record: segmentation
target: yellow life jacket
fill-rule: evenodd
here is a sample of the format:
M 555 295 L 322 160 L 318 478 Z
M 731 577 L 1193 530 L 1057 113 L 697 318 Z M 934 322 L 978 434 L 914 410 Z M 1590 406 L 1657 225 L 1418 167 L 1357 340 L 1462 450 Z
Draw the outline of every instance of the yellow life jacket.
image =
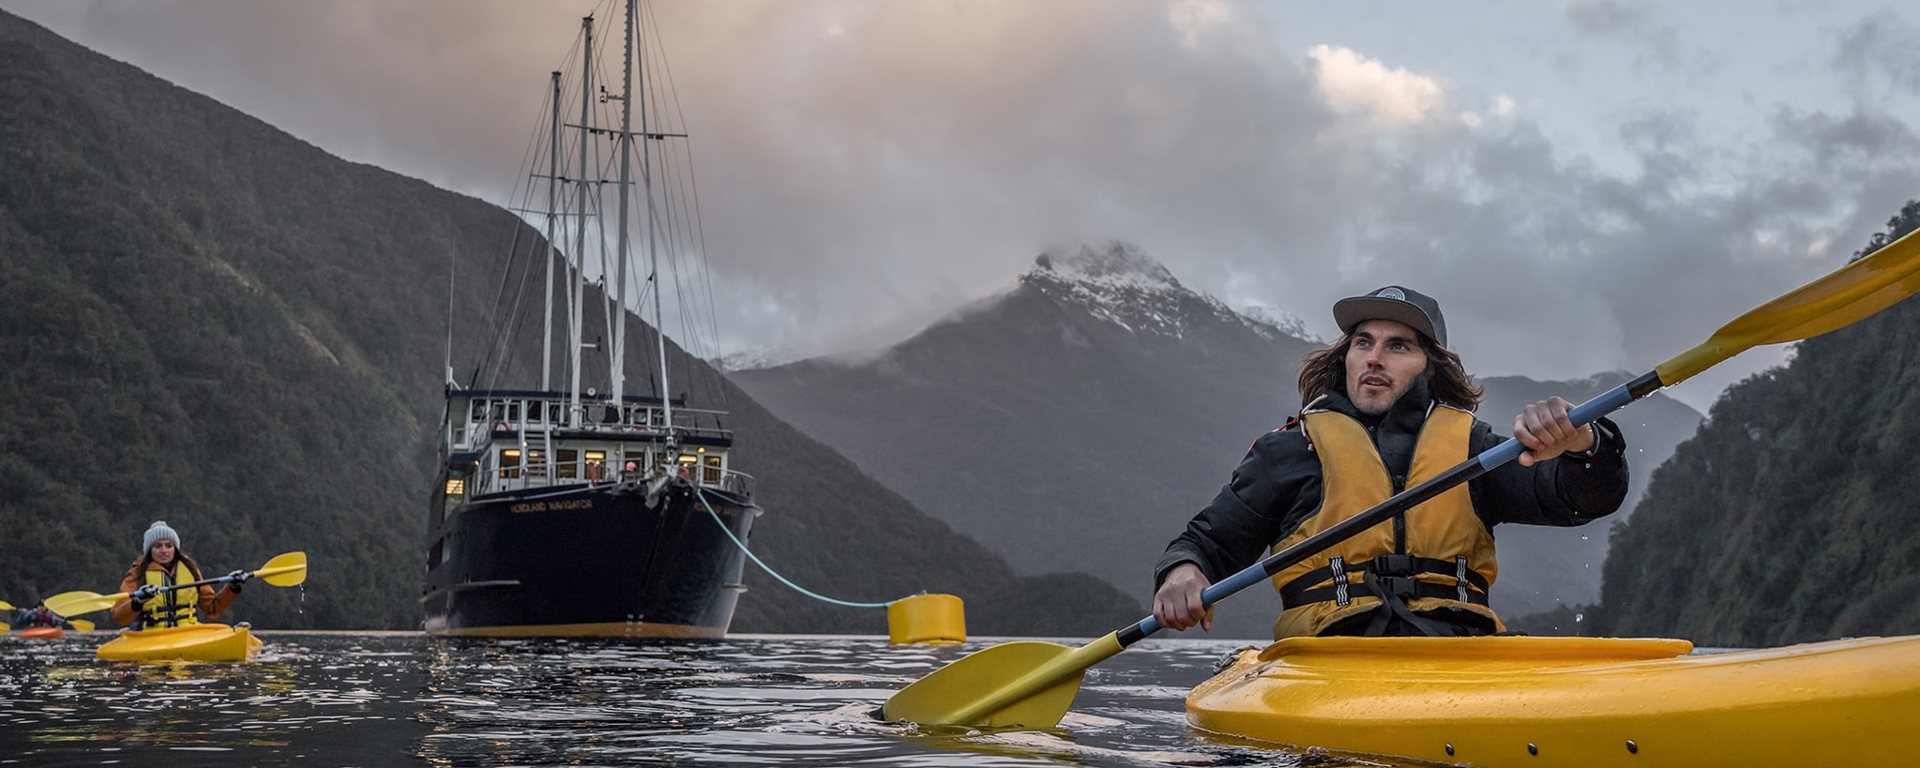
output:
M 149 568 L 143 572 L 145 584 L 161 587 L 163 591 L 155 597 L 144 602 L 141 607 L 140 628 L 150 629 L 198 624 L 196 609 L 200 596 L 199 587 L 164 590 L 175 583 L 186 583 L 197 580 L 191 568 L 186 567 L 183 560 L 176 559 L 171 568 L 164 566 L 160 569 Z M 183 572 L 188 578 L 183 581 L 176 579 Z
M 1474 510 L 1467 486 L 1452 488 L 1404 513 L 1404 548 L 1397 545 L 1394 520 L 1385 521 L 1275 574 L 1272 580 L 1286 607 L 1274 625 L 1274 638 L 1317 635 L 1344 619 L 1375 611 L 1391 611 L 1415 626 L 1441 626 L 1421 615 L 1450 609 L 1484 616 L 1495 632 L 1506 628 L 1487 604 L 1487 594 L 1497 575 L 1493 538 Z M 1315 514 L 1271 548 L 1276 553 L 1389 499 L 1397 490 L 1367 430 L 1353 417 L 1333 411 L 1310 411 L 1303 416 L 1303 431 L 1320 461 L 1323 485 L 1322 504 Z M 1465 461 L 1473 422 L 1472 413 L 1436 403 L 1421 427 L 1404 487 L 1412 487 Z

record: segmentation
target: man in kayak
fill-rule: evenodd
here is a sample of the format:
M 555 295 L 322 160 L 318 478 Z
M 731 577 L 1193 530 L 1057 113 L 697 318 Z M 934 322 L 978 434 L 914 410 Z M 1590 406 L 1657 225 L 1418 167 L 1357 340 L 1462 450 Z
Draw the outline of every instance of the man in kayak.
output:
M 1299 384 L 1304 406 L 1298 416 L 1258 439 L 1215 499 L 1170 543 L 1155 569 L 1154 617 L 1163 627 L 1211 629 L 1212 614 L 1200 601 L 1205 587 L 1256 562 L 1270 548 L 1276 553 L 1501 443 L 1505 438 L 1471 415 L 1483 394 L 1448 347 L 1444 320 L 1436 300 L 1409 288 L 1390 286 L 1333 305 L 1342 338 L 1304 358 Z M 1492 526 L 1503 522 L 1577 526 L 1614 512 L 1626 497 L 1628 480 L 1624 439 L 1617 425 L 1605 418 L 1575 429 L 1567 400 L 1554 397 L 1529 405 L 1514 419 L 1513 434 L 1526 450 L 1521 457 L 1283 570 L 1272 579 L 1285 605 L 1274 627 L 1274 637 L 1325 635 L 1483 635 L 1505 631 L 1505 625 L 1487 603 L 1497 573 Z
M 62 617 L 48 609 L 43 601 L 30 608 L 22 608 L 17 610 L 14 623 L 17 629 L 40 627 L 49 627 L 65 629 L 71 628 L 70 624 Z
M 229 580 L 218 593 L 209 585 L 174 589 L 170 587 L 203 580 L 202 572 L 192 558 L 179 549 L 179 535 L 163 521 L 155 521 L 143 535 L 143 554 L 133 564 L 122 579 L 121 591 L 129 593 L 130 599 L 114 604 L 109 611 L 116 623 L 138 630 L 199 624 L 196 609 L 210 618 L 217 618 L 234 602 L 251 572 L 237 569 L 226 576 Z

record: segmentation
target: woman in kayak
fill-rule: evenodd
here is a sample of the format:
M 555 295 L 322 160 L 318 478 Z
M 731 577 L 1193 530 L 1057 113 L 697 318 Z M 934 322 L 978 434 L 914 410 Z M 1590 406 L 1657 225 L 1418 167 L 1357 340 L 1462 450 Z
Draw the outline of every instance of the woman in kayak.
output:
M 234 602 L 251 572 L 237 569 L 226 576 L 229 580 L 218 593 L 209 585 L 185 588 L 172 587 L 203 580 L 202 572 L 195 561 L 181 550 L 179 535 L 163 521 L 154 521 L 143 536 L 143 553 L 123 576 L 121 591 L 129 593 L 130 598 L 111 607 L 110 614 L 117 623 L 137 630 L 198 624 L 196 609 L 210 619 L 218 617 Z

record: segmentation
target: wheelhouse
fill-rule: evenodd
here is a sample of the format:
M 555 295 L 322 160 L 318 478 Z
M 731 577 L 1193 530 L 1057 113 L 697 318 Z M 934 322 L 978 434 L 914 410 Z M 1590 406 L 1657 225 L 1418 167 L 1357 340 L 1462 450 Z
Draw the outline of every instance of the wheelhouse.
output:
M 638 480 L 668 464 L 682 477 L 702 486 L 746 494 L 750 477 L 729 467 L 732 431 L 718 426 L 724 412 L 684 408 L 678 400 L 667 404 L 656 398 L 583 399 L 576 405 L 567 393 L 474 390 L 449 393 L 445 440 L 448 447 L 443 510 L 449 510 L 471 498 L 509 491 Z

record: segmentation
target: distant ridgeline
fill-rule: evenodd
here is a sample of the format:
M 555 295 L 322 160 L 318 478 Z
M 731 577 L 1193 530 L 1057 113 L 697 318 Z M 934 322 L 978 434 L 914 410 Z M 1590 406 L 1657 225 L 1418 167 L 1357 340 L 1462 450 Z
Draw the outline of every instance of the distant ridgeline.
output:
M 1716 646 L 1759 646 L 1851 636 L 1920 633 L 1920 511 L 1913 482 L 1920 477 L 1920 304 L 1911 298 L 1857 324 L 1799 343 L 1793 360 L 1785 367 L 1763 372 L 1730 388 L 1715 405 L 1696 437 L 1682 444 L 1657 473 L 1633 519 L 1617 531 L 1606 567 L 1595 632 L 1624 635 L 1673 635 Z M 1868 251 L 1920 226 L 1920 202 L 1909 202 L 1870 243 Z
M 305 549 L 314 566 L 303 590 L 249 590 L 230 617 L 270 628 L 413 628 L 419 625 L 424 519 L 438 424 L 447 328 L 478 329 L 492 318 L 508 244 L 538 242 L 519 220 L 494 206 L 362 164 L 343 161 L 246 115 L 79 47 L 34 24 L 0 11 L 0 210 L 0 516 L 0 598 L 20 605 L 65 590 L 115 591 L 149 520 L 165 519 L 181 532 L 183 548 L 212 573 L 259 565 L 278 551 Z M 753 549 L 801 585 L 847 600 L 880 601 L 922 590 L 952 592 L 967 600 L 969 629 L 978 634 L 1091 634 L 1140 618 L 1142 602 L 1086 575 L 1018 578 L 1004 561 L 860 473 L 851 462 L 780 422 L 729 385 L 724 397 L 741 436 L 734 455 L 758 477 L 757 496 L 768 512 L 753 531 Z M 734 631 L 885 633 L 883 612 L 832 607 L 802 598 L 750 568 Z M 697 373 L 707 368 L 674 348 L 672 366 Z M 631 359 L 630 381 L 648 381 L 644 361 Z M 521 336 L 521 354 L 536 358 L 535 336 Z M 457 258 L 450 304 L 447 265 Z M 628 336 L 650 334 L 634 319 Z

